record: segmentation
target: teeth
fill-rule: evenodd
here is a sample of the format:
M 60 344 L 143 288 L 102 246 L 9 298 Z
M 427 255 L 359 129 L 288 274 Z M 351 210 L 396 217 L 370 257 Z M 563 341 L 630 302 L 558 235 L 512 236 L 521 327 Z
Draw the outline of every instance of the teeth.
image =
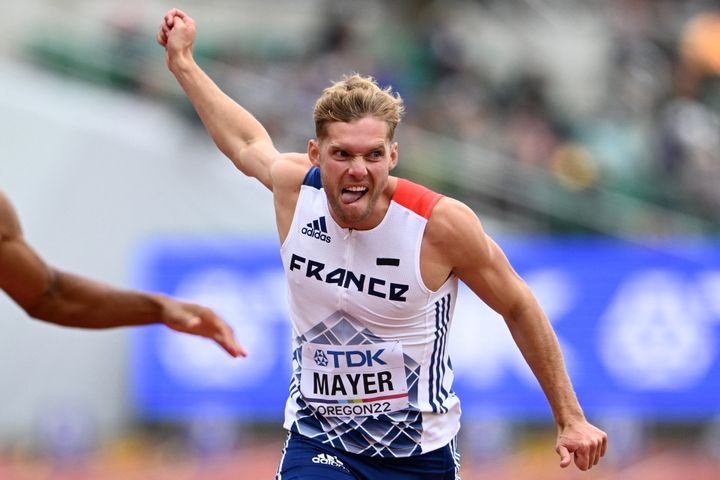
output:
M 350 186 L 352 187 L 347 187 L 344 189 L 350 191 L 355 192 L 362 192 L 366 190 L 366 187 L 358 186 Z

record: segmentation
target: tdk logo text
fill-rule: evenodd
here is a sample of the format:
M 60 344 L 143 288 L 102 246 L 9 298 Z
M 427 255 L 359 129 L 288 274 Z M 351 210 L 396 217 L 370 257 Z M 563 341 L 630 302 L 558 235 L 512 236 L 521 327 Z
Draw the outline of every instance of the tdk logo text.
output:
M 375 365 L 387 365 L 380 357 L 385 349 L 381 349 L 375 351 L 369 350 L 343 351 L 338 351 L 326 350 L 325 354 L 331 358 L 331 363 L 334 368 L 347 367 L 352 368 L 366 366 L 371 367 Z M 322 356 L 326 363 L 328 359 L 323 354 Z M 318 361 L 318 356 L 316 351 L 316 364 Z
M 301 229 L 302 234 L 318 239 L 327 243 L 331 243 L 331 237 L 326 233 L 328 233 L 326 224 L 326 220 L 324 216 L 322 216 L 308 224 Z

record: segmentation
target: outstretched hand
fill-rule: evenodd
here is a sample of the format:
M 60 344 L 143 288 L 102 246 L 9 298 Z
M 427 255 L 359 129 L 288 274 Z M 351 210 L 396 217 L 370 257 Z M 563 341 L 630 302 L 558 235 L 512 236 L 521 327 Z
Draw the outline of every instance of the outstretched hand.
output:
M 570 465 L 574 457 L 575 464 L 580 470 L 584 471 L 589 469 L 598 464 L 601 457 L 605 455 L 607 448 L 607 434 L 588 422 L 584 420 L 580 422 L 571 424 L 563 428 L 559 431 L 556 445 L 556 451 L 561 457 L 560 465 L 563 469 Z
M 181 10 L 174 8 L 166 13 L 162 20 L 158 34 L 156 38 L 158 43 L 166 49 L 166 62 L 170 68 L 171 62 L 179 56 L 184 54 L 191 55 L 195 38 L 196 28 L 195 22 L 191 17 Z
M 163 306 L 162 318 L 165 325 L 174 330 L 212 339 L 233 357 L 242 356 L 247 356 L 246 350 L 238 344 L 231 327 L 210 309 L 200 305 L 178 301 L 164 296 L 161 301 Z

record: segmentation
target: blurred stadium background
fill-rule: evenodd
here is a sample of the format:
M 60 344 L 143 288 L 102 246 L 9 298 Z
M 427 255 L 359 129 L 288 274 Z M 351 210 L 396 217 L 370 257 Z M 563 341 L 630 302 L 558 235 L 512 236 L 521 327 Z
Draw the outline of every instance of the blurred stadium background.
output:
M 720 479 L 720 254 L 717 247 L 720 213 L 720 2 L 693 0 L 504 0 L 291 1 L 25 0 L 4 5 L 0 31 L 1 187 L 17 205 L 28 241 L 54 265 L 120 285 L 160 290 L 211 304 L 229 320 L 251 353 L 247 360 L 230 362 L 212 344 L 152 328 L 95 332 L 64 329 L 29 320 L 8 298 L 0 300 L 3 333 L 0 337 L 0 479 L 117 479 L 272 478 L 284 436 L 280 422 L 289 369 L 284 356 L 288 340 L 270 194 L 242 176 L 216 151 L 166 68 L 154 35 L 164 12 L 175 5 L 186 10 L 199 22 L 196 56 L 217 83 L 264 121 L 281 150 L 302 150 L 312 135 L 311 107 L 321 89 L 344 73 L 358 70 L 394 87 L 406 100 L 408 112 L 399 134 L 401 158 L 397 173 L 468 202 L 535 290 L 558 331 L 578 393 L 590 418 L 609 433 L 612 446 L 603 464 L 586 474 L 558 469 L 550 413 L 504 331 L 502 321 L 467 296 L 459 304 L 452 347 L 465 414 L 462 434 L 463 478 Z

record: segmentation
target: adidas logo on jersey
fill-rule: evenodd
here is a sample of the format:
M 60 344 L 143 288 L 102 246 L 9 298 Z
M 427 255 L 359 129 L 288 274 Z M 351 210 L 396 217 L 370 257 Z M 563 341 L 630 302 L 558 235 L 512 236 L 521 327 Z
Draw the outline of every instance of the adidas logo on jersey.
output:
M 335 456 L 323 453 L 321 453 L 312 458 L 312 462 L 315 463 L 343 468 L 345 468 L 343 463 Z
M 331 238 L 328 234 L 325 216 L 322 216 L 317 219 L 307 224 L 306 226 L 302 228 L 301 232 L 306 235 L 320 240 L 330 244 Z

